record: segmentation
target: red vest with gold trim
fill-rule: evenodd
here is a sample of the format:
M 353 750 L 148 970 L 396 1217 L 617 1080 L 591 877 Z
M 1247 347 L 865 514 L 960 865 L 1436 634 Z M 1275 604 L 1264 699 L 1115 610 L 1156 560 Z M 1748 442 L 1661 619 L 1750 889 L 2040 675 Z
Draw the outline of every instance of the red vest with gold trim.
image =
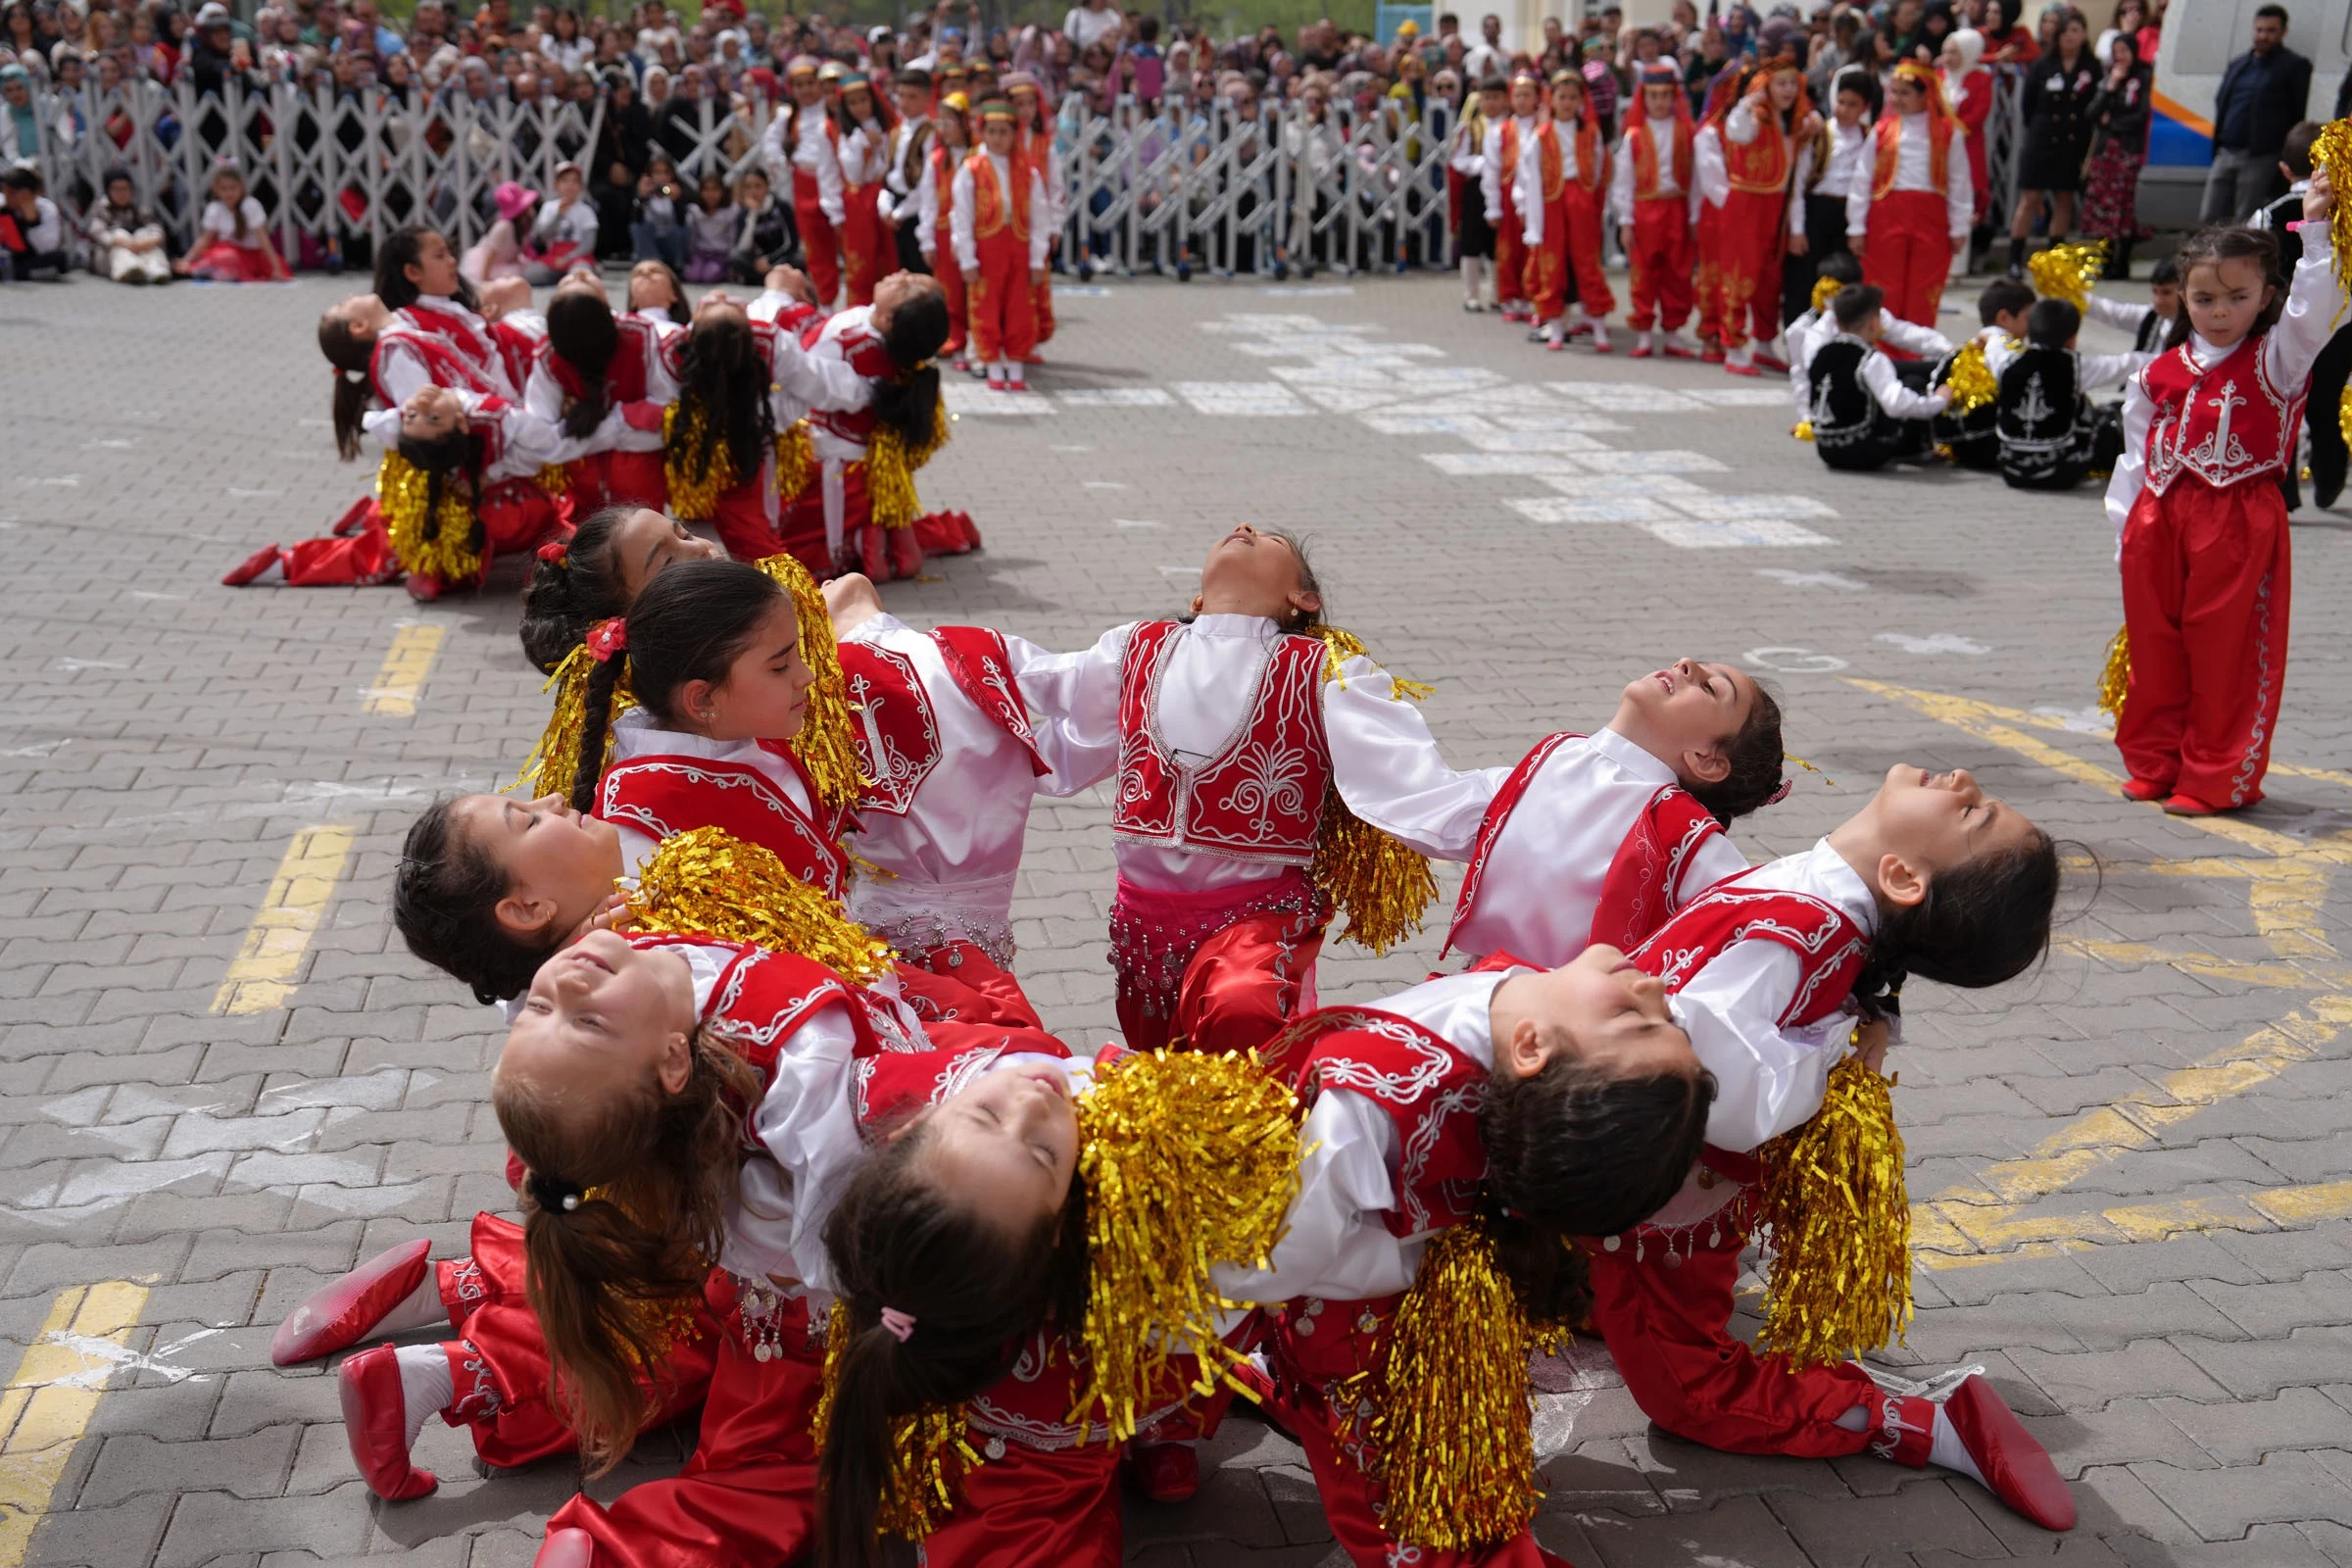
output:
M 1677 191 L 1663 195 L 1659 188 L 1660 164 L 1657 146 L 1645 113 L 1639 114 L 1630 132 L 1636 200 L 1686 200 L 1692 187 L 1695 128 L 1685 107 L 1679 106 L 1673 122 L 1671 167 Z
M 1727 133 L 1721 137 L 1729 182 L 1734 191 L 1785 195 L 1794 164 L 1794 148 L 1798 140 L 1783 128 L 1779 113 L 1767 107 L 1766 113 L 1756 117 L 1758 127 L 1757 135 L 1746 144 L 1735 143 Z
M 1597 190 L 1605 170 L 1596 123 L 1589 118 L 1578 121 L 1575 135 L 1578 185 L 1587 191 Z M 1562 197 L 1564 184 L 1564 163 L 1553 121 L 1545 122 L 1540 141 L 1541 189 L 1545 203 L 1555 203 Z
M 2281 389 L 2272 384 L 2262 363 L 2266 334 L 2254 332 L 2209 368 L 2199 370 L 2188 343 L 2158 357 L 2142 372 L 2142 385 L 2154 406 L 2145 457 L 2146 487 L 2160 497 L 2183 473 L 2218 489 L 2281 472 L 2293 445 L 2308 387 Z
M 620 339 L 604 374 L 604 396 L 607 407 L 645 401 L 649 367 L 658 349 L 658 334 L 652 324 L 638 318 L 624 315 L 613 318 Z M 587 382 L 578 368 L 556 353 L 550 342 L 540 341 L 535 354 L 561 389 L 572 399 L 583 395 Z
M 1798 955 L 1801 979 L 1776 1025 L 1783 1028 L 1801 1027 L 1834 1015 L 1842 1007 L 1869 953 L 1870 939 L 1850 917 L 1830 903 L 1799 892 L 1748 886 L 1744 877 L 1727 878 L 1676 913 L 1647 941 L 1629 955 L 1635 964 L 1662 981 L 1669 992 L 1677 992 L 1707 963 L 1742 940 L 1772 941 Z
M 1499 124 L 1499 175 L 1502 209 L 1506 216 L 1516 213 L 1515 185 L 1521 149 L 1518 119 L 1514 116 L 1506 116 Z M 1516 229 L 1508 229 L 1512 234 L 1516 237 Z
M 801 880 L 838 902 L 846 893 L 850 861 L 838 844 L 842 822 L 813 819 L 760 770 L 747 764 L 680 755 L 655 754 L 634 758 L 608 768 L 599 786 L 597 815 L 662 840 L 701 826 L 717 826 L 736 838 L 767 848 Z M 800 777 L 809 800 L 819 799 L 803 763 L 787 748 L 762 743 L 763 748 L 787 762 Z
M 1000 184 L 993 161 L 984 146 L 975 150 L 965 159 L 965 167 L 972 174 L 975 242 L 981 245 L 1000 242 L 1008 229 L 1012 240 L 1022 246 L 1024 270 L 1032 218 L 1029 208 L 1032 192 L 1026 177 L 1029 167 L 1016 153 L 1006 159 L 1010 180 L 1021 187 L 1018 199 L 1009 199 Z
M 1873 201 L 1883 200 L 1892 192 L 1899 166 L 1899 147 L 1903 129 L 1902 117 L 1890 114 L 1880 120 L 1875 130 L 1876 143 L 1872 192 Z M 1926 117 L 1930 143 L 1930 179 L 1936 193 L 1949 192 L 1949 156 L 1954 122 L 1943 115 L 1931 113 Z
M 1113 830 L 1122 841 L 1301 867 L 1311 861 L 1332 765 L 1319 703 L 1325 649 L 1317 638 L 1282 633 L 1271 645 L 1242 725 L 1220 754 L 1195 770 L 1182 767 L 1155 734 L 1158 679 L 1169 649 L 1186 629 L 1174 621 L 1139 623 L 1124 654 L 1119 704 L 1121 750 Z

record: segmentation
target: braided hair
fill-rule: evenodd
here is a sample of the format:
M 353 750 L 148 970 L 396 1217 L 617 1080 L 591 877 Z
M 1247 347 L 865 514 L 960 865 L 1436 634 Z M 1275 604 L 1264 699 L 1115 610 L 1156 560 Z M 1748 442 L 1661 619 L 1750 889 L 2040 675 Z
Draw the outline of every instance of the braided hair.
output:
M 541 672 L 552 674 L 597 622 L 623 613 L 622 587 L 612 540 L 617 527 L 638 509 L 625 505 L 603 508 L 580 522 L 566 543 L 561 561 L 535 560 L 523 590 L 520 638 L 524 654 Z

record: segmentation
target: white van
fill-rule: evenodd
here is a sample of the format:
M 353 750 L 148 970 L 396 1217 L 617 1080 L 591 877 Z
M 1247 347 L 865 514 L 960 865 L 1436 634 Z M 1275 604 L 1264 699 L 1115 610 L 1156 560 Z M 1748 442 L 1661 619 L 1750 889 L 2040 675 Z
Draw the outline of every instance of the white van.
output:
M 2250 49 L 2255 12 L 2269 0 L 2175 0 L 2168 10 L 2156 65 L 2147 154 L 2137 188 L 2140 222 L 2159 231 L 2196 228 L 2204 181 L 2212 161 L 2214 101 L 2228 61 Z M 2338 89 L 2352 66 L 2352 0 L 2285 0 L 2290 22 L 2284 45 L 2313 62 L 2313 74 L 2304 118 L 2323 122 L 2333 118 Z

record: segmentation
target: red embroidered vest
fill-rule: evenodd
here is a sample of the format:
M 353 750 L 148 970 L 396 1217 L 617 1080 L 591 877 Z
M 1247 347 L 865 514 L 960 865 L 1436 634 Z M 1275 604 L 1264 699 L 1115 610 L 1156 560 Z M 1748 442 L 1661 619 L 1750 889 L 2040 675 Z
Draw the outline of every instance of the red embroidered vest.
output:
M 2188 343 L 2160 356 L 2143 370 L 2142 385 L 2155 406 L 2145 456 L 2146 486 L 2160 497 L 2184 472 L 2219 490 L 2281 471 L 2291 452 L 2308 388 L 2279 389 L 2271 383 L 2263 366 L 2264 334 L 2250 334 L 2210 368 L 2198 370 Z
M 1302 867 L 1311 861 L 1331 768 L 1320 705 L 1324 646 L 1315 638 L 1284 633 L 1273 642 L 1249 702 L 1244 722 L 1217 756 L 1193 770 L 1180 765 L 1155 733 L 1159 677 L 1169 649 L 1186 629 L 1173 621 L 1139 623 L 1124 654 L 1119 704 L 1121 748 L 1113 831 L 1122 841 Z
M 1604 943 L 1629 952 L 1649 938 L 1675 910 L 1675 894 L 1690 855 L 1723 828 L 1697 800 L 1677 784 L 1668 783 L 1654 791 L 1613 858 L 1602 886 L 1588 943 Z M 1586 737 L 1565 732 L 1545 738 L 1515 766 L 1492 800 L 1481 824 L 1442 957 L 1451 950 L 1456 935 L 1472 914 L 1488 861 L 1511 812 L 1553 753 L 1565 742 Z
M 1876 142 L 1872 194 L 1874 201 L 1883 200 L 1892 192 L 1899 168 L 1899 146 L 1903 131 L 1902 117 L 1889 114 L 1879 122 L 1875 131 Z M 1930 145 L 1930 181 L 1936 193 L 1943 193 L 1949 190 L 1949 154 L 1954 122 L 1943 115 L 1932 113 L 1926 116 Z
M 913 662 L 904 655 L 876 644 L 847 639 L 838 646 L 852 708 L 857 714 L 856 737 L 866 786 L 858 803 L 859 809 L 904 816 L 944 755 L 936 712 Z M 1051 771 L 1039 752 L 1023 706 L 1012 684 L 1002 635 L 983 627 L 945 627 L 929 633 L 959 692 L 1027 753 L 1036 776 Z
M 1733 190 L 1784 196 L 1794 164 L 1793 149 L 1798 139 L 1784 130 L 1779 114 L 1768 107 L 1766 112 L 1758 118 L 1758 134 L 1746 144 L 1735 143 L 1727 133 L 1721 137 L 1729 181 Z
M 846 894 L 850 860 L 839 845 L 840 821 L 822 822 L 808 815 L 760 770 L 747 764 L 688 756 L 656 754 L 630 759 L 608 769 L 599 786 L 597 815 L 660 839 L 711 824 L 746 842 L 759 844 L 772 851 L 799 879 L 838 901 Z M 785 747 L 762 743 L 763 749 L 783 759 L 799 775 L 808 799 L 819 799 L 803 763 Z
M 859 375 L 875 382 L 895 374 L 896 367 L 878 335 L 867 325 L 849 325 L 836 337 L 831 351 Z M 879 419 L 870 400 L 864 407 L 852 411 L 811 410 L 808 416 L 813 426 L 820 426 L 854 444 L 866 446 Z M 804 347 L 815 353 L 829 352 L 821 347 L 824 319 L 816 318 L 804 332 Z
M 1630 133 L 1636 200 L 1686 199 L 1691 187 L 1694 147 L 1694 128 L 1686 109 L 1679 108 L 1673 122 L 1671 168 L 1677 191 L 1663 196 L 1659 188 L 1660 162 L 1656 142 L 1645 114 L 1637 119 Z
M 1029 241 L 1032 214 L 1028 211 L 1031 192 L 1024 176 L 1029 167 L 1016 155 L 1006 158 L 1010 179 L 1021 187 L 1019 200 L 1009 200 L 998 180 L 993 161 L 985 148 L 977 149 L 964 161 L 972 176 L 975 241 L 982 244 L 1000 239 L 1008 229 L 1013 240 L 1025 249 Z
M 1501 121 L 1499 131 L 1499 174 L 1502 208 L 1506 216 L 1516 213 L 1515 185 L 1521 149 L 1518 122 L 1514 115 Z
M 396 323 L 380 331 L 370 355 L 370 386 L 377 403 L 388 409 L 398 407 L 383 381 L 382 368 L 387 351 L 399 349 L 411 350 L 420 359 L 433 385 L 495 395 L 500 389 L 470 361 L 444 337 Z
M 621 316 L 614 318 L 620 340 L 604 375 L 604 396 L 608 408 L 646 400 L 647 370 L 659 343 L 653 324 L 635 317 Z M 586 380 L 576 367 L 554 352 L 552 343 L 541 341 L 536 354 L 560 388 L 569 397 L 577 399 L 586 391 Z
M 1577 121 L 1575 134 L 1578 186 L 1588 191 L 1598 189 L 1603 172 L 1603 159 L 1600 151 L 1597 127 L 1591 119 Z M 1556 203 L 1563 194 L 1565 177 L 1563 157 L 1556 134 L 1556 122 L 1546 122 L 1540 139 L 1540 161 L 1542 193 L 1546 203 Z
M 1743 939 L 1777 942 L 1798 956 L 1802 968 L 1800 982 L 1776 1024 L 1786 1029 L 1815 1023 L 1836 1013 L 1848 998 L 1870 949 L 1870 939 L 1851 918 L 1833 905 L 1804 893 L 1748 886 L 1744 877 L 1728 878 L 1681 909 L 1630 956 L 1639 967 L 1662 980 L 1671 994 L 1716 957 Z
M 933 145 L 927 155 L 929 176 L 933 181 L 937 211 L 934 243 L 943 262 L 953 263 L 952 220 L 953 208 L 953 186 L 956 164 L 950 149 L 942 143 Z

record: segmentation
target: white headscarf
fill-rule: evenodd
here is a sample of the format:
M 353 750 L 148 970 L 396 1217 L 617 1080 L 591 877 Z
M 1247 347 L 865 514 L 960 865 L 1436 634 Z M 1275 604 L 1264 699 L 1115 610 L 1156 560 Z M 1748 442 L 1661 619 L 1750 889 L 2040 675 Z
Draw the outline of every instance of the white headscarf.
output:
M 1957 112 L 1965 78 L 1979 67 L 1985 45 L 1984 34 L 1973 28 L 1959 28 L 1947 35 L 1946 45 L 1959 51 L 1963 64 L 1960 72 L 1946 75 L 1942 85 L 1947 102 Z

